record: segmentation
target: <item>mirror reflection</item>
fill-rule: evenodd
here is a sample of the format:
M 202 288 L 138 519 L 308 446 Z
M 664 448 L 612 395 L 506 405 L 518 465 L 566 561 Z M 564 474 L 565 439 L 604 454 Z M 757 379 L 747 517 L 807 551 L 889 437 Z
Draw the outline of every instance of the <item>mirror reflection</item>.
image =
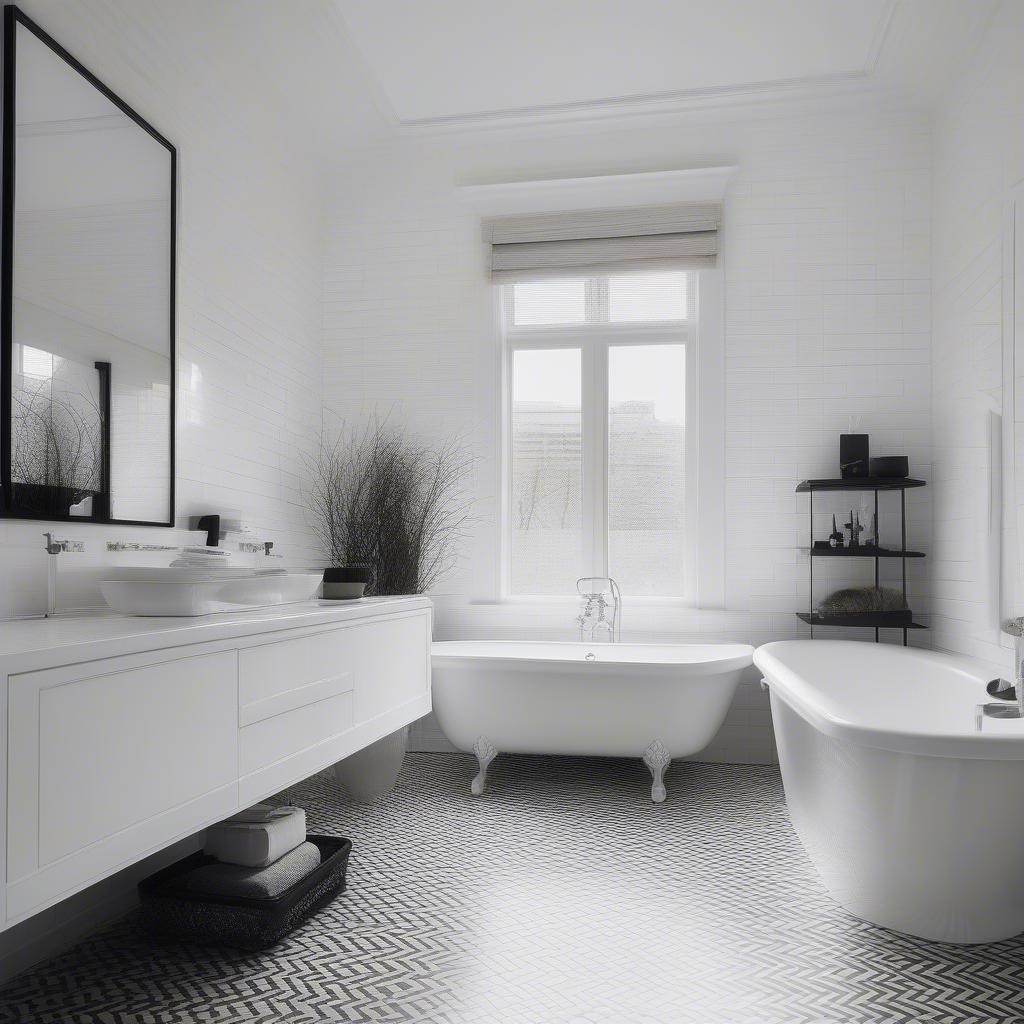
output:
M 10 370 L 9 475 L 5 481 L 5 513 L 28 518 L 169 523 L 173 520 L 173 351 L 172 328 L 173 206 L 173 147 L 134 119 L 26 25 L 18 23 L 16 33 L 14 144 L 13 297 L 7 356 Z

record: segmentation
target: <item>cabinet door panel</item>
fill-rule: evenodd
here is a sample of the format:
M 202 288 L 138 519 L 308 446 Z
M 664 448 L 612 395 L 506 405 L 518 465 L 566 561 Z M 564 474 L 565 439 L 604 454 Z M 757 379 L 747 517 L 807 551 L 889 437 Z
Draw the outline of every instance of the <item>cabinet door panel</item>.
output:
M 29 673 L 10 679 L 10 775 L 12 786 L 8 839 L 10 880 L 32 872 L 237 780 L 237 698 L 236 653 L 224 652 L 118 671 L 114 668 L 90 677 L 54 683 Z M 35 828 L 25 828 L 34 819 Z
M 348 657 L 356 678 L 355 720 L 357 724 L 367 722 L 399 706 L 429 693 L 429 617 L 421 614 L 395 617 L 372 625 L 361 626 L 348 631 L 349 639 Z

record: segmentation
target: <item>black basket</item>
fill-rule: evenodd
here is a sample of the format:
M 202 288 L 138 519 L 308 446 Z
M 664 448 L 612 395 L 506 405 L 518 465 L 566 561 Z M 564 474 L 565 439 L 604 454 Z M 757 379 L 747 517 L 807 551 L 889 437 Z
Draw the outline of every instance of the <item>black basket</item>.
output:
M 159 871 L 139 883 L 140 905 L 139 924 L 148 933 L 195 943 L 235 947 L 250 950 L 263 948 L 279 941 L 305 919 L 345 890 L 347 865 L 352 846 L 347 838 L 308 834 L 307 839 L 320 849 L 321 865 L 277 896 L 263 898 L 220 896 L 189 890 L 181 881 L 183 875 L 215 859 L 198 852 Z

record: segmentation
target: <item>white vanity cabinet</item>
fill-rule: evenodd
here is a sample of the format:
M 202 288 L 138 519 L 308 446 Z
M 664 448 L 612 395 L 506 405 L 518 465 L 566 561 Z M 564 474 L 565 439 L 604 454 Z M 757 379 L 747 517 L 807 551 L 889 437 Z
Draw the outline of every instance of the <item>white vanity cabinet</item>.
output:
M 429 712 L 431 609 L 425 598 L 395 598 L 338 606 L 317 603 L 192 620 L 100 616 L 0 624 L 1 709 L 6 719 L 3 798 L 3 928 L 25 918 L 124 867 L 264 797 L 301 780 Z

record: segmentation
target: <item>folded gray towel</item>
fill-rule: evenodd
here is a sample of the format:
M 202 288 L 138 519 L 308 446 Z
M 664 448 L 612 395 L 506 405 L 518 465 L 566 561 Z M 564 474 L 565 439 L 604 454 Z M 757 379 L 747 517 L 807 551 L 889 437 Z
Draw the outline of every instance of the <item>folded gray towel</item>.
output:
M 306 841 L 268 866 L 256 868 L 222 863 L 210 863 L 197 868 L 185 875 L 183 881 L 189 890 L 206 893 L 212 895 L 255 898 L 270 898 L 278 895 L 317 868 L 321 862 L 320 850 L 315 844 Z

